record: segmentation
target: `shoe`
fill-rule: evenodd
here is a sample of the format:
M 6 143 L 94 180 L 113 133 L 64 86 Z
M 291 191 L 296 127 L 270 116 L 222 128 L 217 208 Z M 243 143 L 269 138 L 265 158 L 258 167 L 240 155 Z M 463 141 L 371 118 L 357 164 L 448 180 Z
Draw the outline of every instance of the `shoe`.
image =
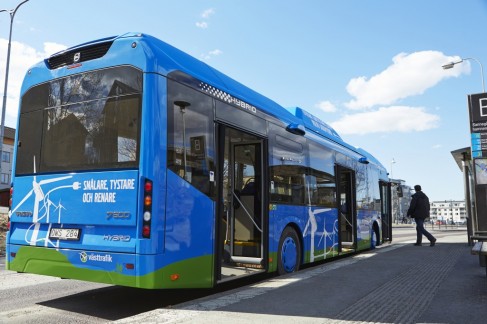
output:
M 436 240 L 437 242 L 436 238 L 434 239 L 431 241 L 430 240 L 430 245 L 431 247 L 435 246 Z
M 415 243 L 414 246 L 422 246 L 422 243 Z

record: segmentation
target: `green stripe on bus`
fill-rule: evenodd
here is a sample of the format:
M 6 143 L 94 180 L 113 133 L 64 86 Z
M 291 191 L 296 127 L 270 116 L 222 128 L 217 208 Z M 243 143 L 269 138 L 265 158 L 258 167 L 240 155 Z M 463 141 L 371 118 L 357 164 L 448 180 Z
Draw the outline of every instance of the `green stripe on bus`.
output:
M 7 263 L 7 269 L 20 272 L 25 272 L 51 276 L 111 284 L 142 288 L 187 288 L 191 287 L 202 288 L 208 288 L 213 286 L 213 274 L 212 270 L 213 260 L 213 255 L 208 255 L 194 258 L 174 263 L 151 273 L 142 276 L 128 275 L 120 273 L 120 265 L 116 265 L 113 271 L 96 270 L 77 267 L 70 263 L 65 255 L 53 249 L 26 246 L 19 248 L 13 261 Z

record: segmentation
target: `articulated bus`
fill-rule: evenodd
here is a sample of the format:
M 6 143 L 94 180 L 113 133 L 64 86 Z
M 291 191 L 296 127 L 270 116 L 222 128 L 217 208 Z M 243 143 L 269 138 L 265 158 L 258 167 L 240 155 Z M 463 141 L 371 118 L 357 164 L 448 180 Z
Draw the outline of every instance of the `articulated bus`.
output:
M 143 34 L 132 33 L 82 44 L 53 55 L 29 69 L 22 84 L 16 139 L 6 263 L 8 270 L 148 289 L 203 288 L 246 276 L 273 272 L 284 274 L 296 271 L 306 264 L 372 248 L 391 239 L 390 187 L 386 169 L 369 153 L 345 143 L 330 126 L 301 108 L 286 109 L 191 56 L 153 37 Z

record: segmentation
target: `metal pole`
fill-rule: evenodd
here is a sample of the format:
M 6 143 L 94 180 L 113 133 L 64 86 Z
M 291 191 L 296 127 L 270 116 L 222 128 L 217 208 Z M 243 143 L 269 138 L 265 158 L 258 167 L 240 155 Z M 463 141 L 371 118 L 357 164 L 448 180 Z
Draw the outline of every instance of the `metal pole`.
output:
M 462 58 L 458 61 L 457 62 L 453 62 L 443 65 L 443 69 L 450 69 L 454 67 L 454 65 L 464 62 L 466 60 L 471 60 L 475 61 L 479 64 L 481 73 L 482 91 L 484 94 L 485 92 L 485 85 L 483 71 L 483 67 L 481 63 L 478 59 L 471 57 L 467 58 Z
M 180 112 L 182 117 L 183 135 L 183 146 L 182 144 L 183 152 L 184 173 L 184 178 L 186 181 L 190 181 L 187 176 L 187 163 L 186 142 L 186 134 L 185 113 L 185 109 L 190 106 L 192 105 L 188 102 L 182 101 L 175 101 L 174 104 L 180 108 Z
M 453 199 L 450 199 L 451 216 L 451 221 L 450 226 L 451 224 L 453 228 Z
M 391 176 L 390 178 L 393 179 L 393 170 L 392 172 L 393 168 L 393 164 L 394 164 L 397 162 L 393 159 L 395 158 L 392 158 L 391 165 L 391 174 L 390 172 Z
M 5 122 L 6 108 L 7 96 L 8 80 L 10 59 L 11 47 L 12 30 L 14 18 L 16 13 L 20 6 L 29 1 L 30 0 L 26 0 L 17 5 L 15 9 L 8 11 L 10 16 L 10 24 L 8 46 L 6 65 L 5 78 L 3 98 L 2 111 L 0 133 L 0 180 L 1 178 L 1 173 L 2 169 L 1 167 L 3 159 L 3 148 L 4 136 Z M 8 10 L 1 10 L 0 12 L 6 11 Z
M 185 107 L 180 107 L 180 111 L 182 116 L 183 136 L 183 148 L 184 174 L 184 178 L 187 182 L 188 181 L 187 174 L 187 161 L 186 142 L 186 134 L 185 115 Z
M 468 156 L 466 152 L 462 152 L 462 157 L 463 155 L 462 164 L 464 180 L 465 204 L 466 215 L 467 221 L 467 233 L 468 245 L 470 246 L 474 245 L 472 243 L 471 235 L 473 235 L 472 228 L 472 218 L 471 207 L 470 186 L 469 167 L 467 163 L 468 159 Z
M 485 84 L 484 80 L 483 67 L 481 63 L 478 59 L 471 57 L 469 58 L 465 58 L 462 60 L 473 60 L 477 62 L 479 64 L 481 73 L 482 88 L 482 92 L 485 93 Z

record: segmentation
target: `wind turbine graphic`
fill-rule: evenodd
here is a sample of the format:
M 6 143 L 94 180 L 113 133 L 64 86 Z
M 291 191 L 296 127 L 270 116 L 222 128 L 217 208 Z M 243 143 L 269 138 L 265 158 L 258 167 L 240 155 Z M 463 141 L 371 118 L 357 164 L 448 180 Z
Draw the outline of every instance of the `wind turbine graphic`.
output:
M 323 255 L 324 255 L 325 259 L 328 252 L 326 250 L 327 249 L 326 242 L 326 238 L 330 238 L 332 241 L 332 246 L 328 248 L 332 249 L 338 244 L 335 240 L 336 236 L 335 235 L 338 231 L 338 222 L 337 218 L 334 222 L 333 226 L 333 230 L 332 232 L 328 232 L 326 229 L 326 224 L 324 224 L 324 230 L 323 235 L 322 235 L 318 244 L 318 246 L 320 245 L 323 239 L 325 240 L 324 245 L 325 250 Z
M 60 181 L 67 179 L 72 178 L 72 176 L 65 176 L 51 179 L 47 179 L 37 182 L 36 169 L 36 161 L 34 155 L 33 162 L 33 170 L 34 175 L 32 184 L 32 188 L 22 200 L 15 207 L 11 212 L 13 215 L 17 209 L 26 201 L 32 196 L 32 193 L 34 193 L 34 201 L 33 220 L 34 228 L 32 236 L 29 242 L 31 245 L 35 245 L 36 243 L 40 227 L 39 218 L 39 204 L 44 201 L 45 197 L 44 193 L 41 186 L 50 183 Z M 69 187 L 75 187 L 75 184 Z
M 310 239 L 311 243 L 310 248 L 310 261 L 313 262 L 315 258 L 320 256 L 322 255 L 315 255 L 315 244 L 314 239 L 315 241 L 315 235 L 317 231 L 317 223 L 315 215 L 329 211 L 332 208 L 329 208 L 315 209 L 314 212 L 310 206 L 308 210 L 308 215 L 309 217 L 307 223 L 303 232 L 303 237 L 307 234 L 308 228 L 310 231 Z M 325 255 L 326 253 L 326 245 L 325 247 Z M 320 238 L 320 242 L 321 244 L 321 240 Z

